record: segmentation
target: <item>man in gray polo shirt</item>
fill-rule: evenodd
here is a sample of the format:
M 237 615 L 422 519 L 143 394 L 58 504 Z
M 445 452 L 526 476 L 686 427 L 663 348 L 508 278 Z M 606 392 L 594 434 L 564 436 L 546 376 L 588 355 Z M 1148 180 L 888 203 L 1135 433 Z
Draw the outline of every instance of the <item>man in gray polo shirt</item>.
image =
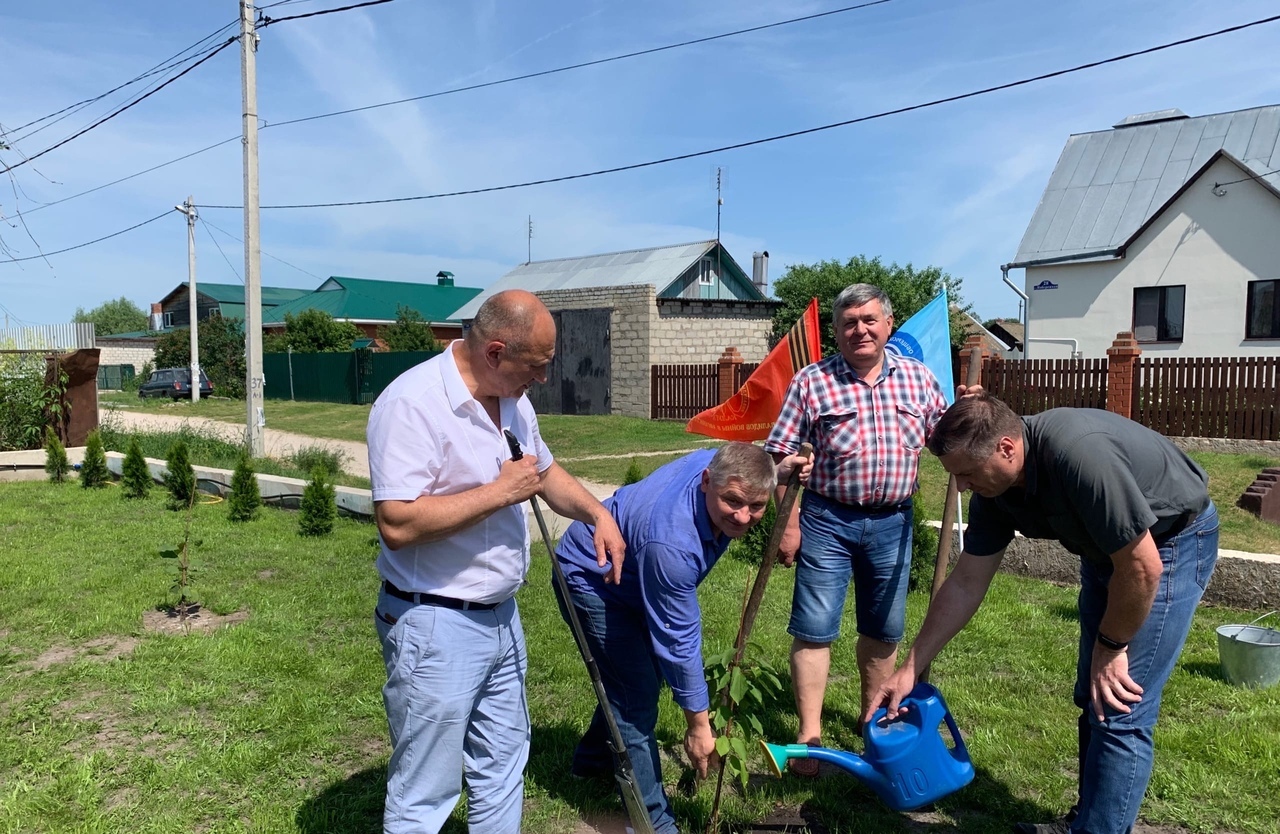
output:
M 1079 709 L 1079 799 L 1065 820 L 1048 823 L 1019 823 L 1014 831 L 1035 834 L 1128 832 L 1133 826 L 1153 768 L 1153 732 L 1164 686 L 1175 665 L 1216 562 L 1218 546 L 1218 515 L 1207 493 L 1207 474 L 1163 436 L 1118 415 L 1099 410 L 1060 408 L 1022 419 L 996 398 L 981 394 L 959 399 L 944 416 L 927 444 L 961 488 L 974 491 L 963 553 L 929 609 L 924 625 L 903 665 L 874 696 L 864 721 L 882 704 L 894 715 L 921 672 L 976 612 L 1016 530 L 1030 538 L 1055 539 L 1081 558 L 1080 637 L 1074 697 Z

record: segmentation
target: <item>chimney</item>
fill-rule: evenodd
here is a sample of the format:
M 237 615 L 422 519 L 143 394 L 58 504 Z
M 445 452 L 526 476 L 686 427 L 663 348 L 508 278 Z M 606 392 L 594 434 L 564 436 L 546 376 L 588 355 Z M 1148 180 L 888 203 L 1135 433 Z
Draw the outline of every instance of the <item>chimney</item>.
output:
M 437 273 L 437 285 L 450 287 L 454 286 L 454 276 L 452 272 L 442 270 Z
M 753 253 L 753 265 L 752 282 L 762 295 L 767 295 L 766 289 L 768 281 L 768 265 L 769 253 L 765 251 Z
M 161 303 L 152 303 L 150 306 L 150 313 L 148 323 L 148 329 L 152 331 L 159 331 L 163 330 L 163 311 Z

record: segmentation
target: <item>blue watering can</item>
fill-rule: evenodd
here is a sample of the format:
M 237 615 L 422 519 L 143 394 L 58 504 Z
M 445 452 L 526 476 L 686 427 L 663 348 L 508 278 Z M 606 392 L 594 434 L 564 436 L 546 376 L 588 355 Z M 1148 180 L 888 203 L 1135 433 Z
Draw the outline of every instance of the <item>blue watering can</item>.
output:
M 933 802 L 963 787 L 974 779 L 974 769 L 959 731 L 939 691 L 928 683 L 918 683 L 900 705 L 908 711 L 900 718 L 885 723 L 886 709 L 880 708 L 874 715 L 873 721 L 863 726 L 864 755 L 799 744 L 777 745 L 760 742 L 776 775 L 780 776 L 788 758 L 809 758 L 830 762 L 846 770 L 873 790 L 891 808 L 898 811 L 913 810 Z M 947 745 L 939 729 L 943 721 L 948 728 L 955 747 Z

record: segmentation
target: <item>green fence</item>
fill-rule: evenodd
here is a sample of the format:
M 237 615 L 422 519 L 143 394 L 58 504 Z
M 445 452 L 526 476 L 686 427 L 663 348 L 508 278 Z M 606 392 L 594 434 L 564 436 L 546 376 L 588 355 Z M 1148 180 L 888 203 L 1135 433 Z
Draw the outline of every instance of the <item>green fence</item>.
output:
M 100 365 L 97 374 L 97 389 L 102 390 L 122 390 L 125 383 L 134 379 L 136 372 L 134 366 L 128 363 L 116 365 Z
M 371 403 L 402 372 L 434 356 L 437 352 L 402 352 L 380 353 L 361 350 L 342 353 L 280 353 L 264 354 L 263 363 L 265 382 L 264 395 L 266 399 L 285 399 L 345 403 Z

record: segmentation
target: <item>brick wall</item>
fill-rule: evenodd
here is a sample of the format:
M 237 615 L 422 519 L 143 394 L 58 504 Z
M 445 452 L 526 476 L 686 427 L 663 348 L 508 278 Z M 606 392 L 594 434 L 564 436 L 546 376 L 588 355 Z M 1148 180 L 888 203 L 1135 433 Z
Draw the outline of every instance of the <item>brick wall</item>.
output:
M 132 364 L 136 372 L 141 372 L 143 364 L 149 362 L 154 363 L 156 339 L 120 339 L 98 338 L 95 343 L 100 351 L 99 365 L 115 365 Z
M 746 363 L 758 363 L 767 355 L 774 305 L 755 302 L 740 302 L 668 300 L 658 301 L 657 320 L 654 325 L 651 364 L 716 363 L 726 347 L 736 347 Z

